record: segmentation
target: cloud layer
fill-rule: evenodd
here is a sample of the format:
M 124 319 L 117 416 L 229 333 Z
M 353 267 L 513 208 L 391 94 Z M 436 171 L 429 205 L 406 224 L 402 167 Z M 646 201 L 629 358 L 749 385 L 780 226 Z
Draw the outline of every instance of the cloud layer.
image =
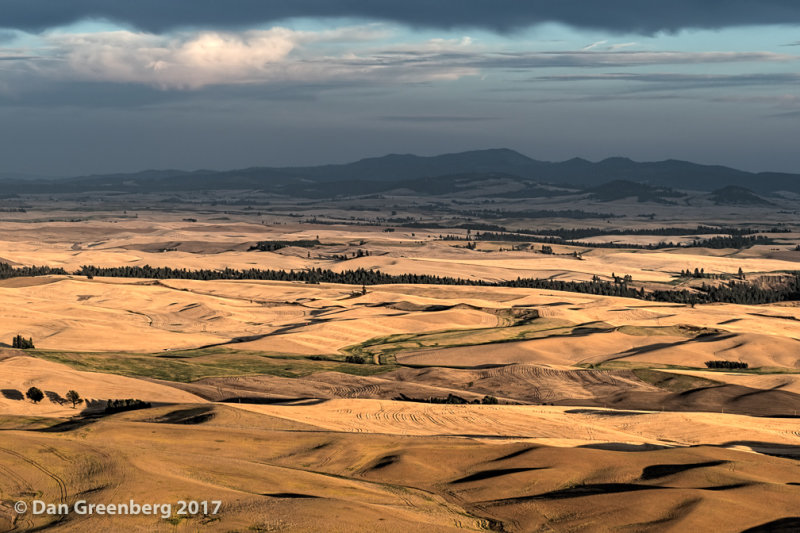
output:
M 747 25 L 800 23 L 800 4 L 795 0 L 679 0 L 652 2 L 637 0 L 608 0 L 604 2 L 588 2 L 584 0 L 436 0 L 338 0 L 233 0 L 224 4 L 216 0 L 67 0 L 3 0 L 1 26 L 32 31 L 39 31 L 88 18 L 103 18 L 132 25 L 146 31 L 157 32 L 189 26 L 210 27 L 242 27 L 294 17 L 355 17 L 396 22 L 418 26 L 445 28 L 462 27 L 477 27 L 500 31 L 506 31 L 546 22 L 560 22 L 578 27 L 595 28 L 624 32 L 651 33 L 662 30 L 672 31 L 684 28 L 716 28 Z
M 595 43 L 577 50 L 511 50 L 506 47 L 473 42 L 469 37 L 398 42 L 385 38 L 392 33 L 378 25 L 336 27 L 319 31 L 301 31 L 280 27 L 263 30 L 227 31 L 197 30 L 156 34 L 123 30 L 88 33 L 47 32 L 38 37 L 37 44 L 22 48 L 0 48 L 0 58 L 6 66 L 5 86 L 27 86 L 31 81 L 98 82 L 144 85 L 164 90 L 194 90 L 217 85 L 275 85 L 288 84 L 391 85 L 451 80 L 494 72 L 507 76 L 531 70 L 573 68 L 584 69 L 645 67 L 663 65 L 759 64 L 795 62 L 799 56 L 769 52 L 727 51 L 665 51 L 636 49 L 633 42 L 624 46 Z

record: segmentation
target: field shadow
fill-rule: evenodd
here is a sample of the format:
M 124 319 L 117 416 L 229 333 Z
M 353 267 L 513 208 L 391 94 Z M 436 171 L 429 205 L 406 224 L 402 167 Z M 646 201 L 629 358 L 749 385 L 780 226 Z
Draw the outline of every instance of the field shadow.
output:
M 313 495 L 299 493 L 285 492 L 279 493 L 265 493 L 261 495 L 275 498 L 290 499 L 316 499 L 320 497 Z
M 738 441 L 730 441 L 715 446 L 724 448 L 739 447 L 746 447 L 750 448 L 754 451 L 762 454 L 781 458 L 800 459 L 800 445 L 796 445 L 779 443 L 774 443 L 759 441 L 753 441 L 742 440 Z
M 2 389 L 0 392 L 5 398 L 11 400 L 20 401 L 24 400 L 24 396 L 22 392 L 18 390 L 14 389 Z
M 59 393 L 52 391 L 44 391 L 45 396 L 47 397 L 50 402 L 60 405 L 63 405 L 69 401 L 65 398 L 61 397 Z
M 366 472 L 382 469 L 395 464 L 400 460 L 400 456 L 396 455 L 388 455 L 378 459 L 375 464 L 370 467 L 366 469 Z
M 492 460 L 492 462 L 497 462 L 505 460 L 514 458 L 525 454 L 540 448 L 537 446 L 530 446 L 532 447 L 527 447 L 520 450 L 515 451 L 499 457 Z
M 797 533 L 800 529 L 800 517 L 787 517 L 776 520 L 750 528 L 741 531 L 741 533 Z
M 328 399 L 307 397 L 287 398 L 252 397 L 231 397 L 219 400 L 220 403 L 237 404 L 273 405 L 294 405 L 300 403 L 303 405 L 318 405 L 329 401 Z
M 478 472 L 472 474 L 455 480 L 450 483 L 454 484 L 458 484 L 484 480 L 517 473 L 541 470 L 547 469 L 550 467 L 529 467 L 527 468 L 517 468 L 495 469 L 486 470 Z
M 45 433 L 63 433 L 79 429 L 94 423 L 102 417 L 94 415 L 96 416 L 74 418 L 48 427 L 35 429 L 31 431 Z
M 646 452 L 671 448 L 674 448 L 672 446 L 647 443 L 635 444 L 631 443 L 611 442 L 605 442 L 603 443 L 594 443 L 577 446 L 577 448 L 581 448 L 611 451 L 634 452 Z
M 619 416 L 633 416 L 651 414 L 646 412 L 615 410 L 607 410 L 584 408 L 586 409 L 574 409 L 566 410 L 565 413 L 572 414 L 586 414 L 591 415 L 612 417 Z
M 728 464 L 729 461 L 720 460 L 699 463 L 681 464 L 662 464 L 652 465 L 644 468 L 640 477 L 643 480 L 649 480 L 658 479 L 694 469 L 706 468 Z
M 209 406 L 195 407 L 175 410 L 158 417 L 147 420 L 148 422 L 173 424 L 192 425 L 202 424 L 209 421 L 214 418 L 216 414 L 213 407 Z
M 541 494 L 500 499 L 481 503 L 486 503 L 503 505 L 529 502 L 539 500 L 559 500 L 586 497 L 590 496 L 614 494 L 655 490 L 661 490 L 667 488 L 655 485 L 647 485 L 628 483 L 598 483 L 592 484 L 578 485 Z
M 633 348 L 616 354 L 606 361 L 611 361 L 628 357 L 648 354 L 657 351 L 671 348 L 675 348 L 696 342 L 704 342 L 702 343 L 721 341 L 737 336 L 731 333 L 701 333 L 695 337 L 674 342 L 663 342 L 650 344 Z

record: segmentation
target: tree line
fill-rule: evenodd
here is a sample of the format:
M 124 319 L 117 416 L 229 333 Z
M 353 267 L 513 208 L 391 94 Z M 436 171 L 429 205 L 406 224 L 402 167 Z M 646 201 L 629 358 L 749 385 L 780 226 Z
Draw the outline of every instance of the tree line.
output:
M 484 232 L 466 236 L 454 235 L 439 236 L 443 240 L 472 240 L 521 242 L 555 244 L 592 248 L 635 249 L 653 250 L 671 248 L 686 247 L 693 248 L 698 247 L 714 249 L 725 249 L 730 248 L 741 249 L 759 245 L 771 244 L 773 240 L 763 235 L 735 235 L 717 236 L 704 239 L 696 239 L 687 243 L 678 243 L 662 241 L 655 243 L 645 244 L 606 242 L 591 242 L 572 240 L 567 240 L 558 236 L 540 236 L 517 233 L 506 233 Z
M 705 364 L 707 368 L 714 369 L 746 369 L 750 366 L 745 362 L 736 361 L 718 360 L 712 360 L 710 361 L 706 361 Z
M 777 286 L 767 287 L 743 281 L 732 281 L 716 285 L 703 285 L 695 290 L 673 289 L 646 291 L 644 287 L 636 288 L 629 286 L 633 279 L 629 276 L 614 276 L 614 282 L 601 280 L 596 274 L 591 281 L 572 281 L 519 277 L 515 280 L 491 282 L 483 280 L 425 274 L 389 274 L 376 270 L 362 268 L 337 272 L 328 269 L 316 268 L 301 270 L 245 269 L 241 270 L 228 268 L 218 270 L 206 269 L 191 270 L 183 268 L 140 266 L 101 267 L 86 265 L 73 273 L 91 278 L 96 276 L 108 277 L 156 279 L 223 280 L 257 280 L 302 282 L 310 284 L 326 283 L 356 285 L 418 284 L 529 288 L 632 298 L 653 301 L 689 304 L 712 303 L 761 304 L 800 299 L 800 273 L 791 274 L 785 282 Z M 0 263 L 0 278 L 21 275 L 38 275 L 67 274 L 63 269 L 50 269 L 46 267 L 25 267 L 18 269 Z
M 46 394 L 52 402 L 62 404 L 66 402 L 71 403 L 73 408 L 85 401 L 76 390 L 69 390 L 63 399 L 57 394 L 50 391 L 44 392 L 36 386 L 32 386 L 26 391 L 25 396 L 36 405 L 45 398 Z M 108 399 L 104 411 L 105 414 L 111 414 L 125 411 L 150 408 L 152 403 L 136 399 Z
M 774 227 L 767 230 L 760 230 L 748 227 L 716 226 L 699 225 L 693 228 L 675 227 L 643 228 L 606 229 L 597 227 L 577 228 L 552 228 L 518 229 L 509 230 L 506 226 L 478 223 L 465 223 L 458 225 L 446 225 L 438 223 L 431 223 L 415 222 L 411 224 L 404 224 L 403 227 L 409 227 L 433 229 L 456 228 L 476 231 L 499 232 L 508 232 L 516 234 L 558 237 L 565 240 L 575 240 L 598 236 L 641 236 L 645 235 L 668 236 L 702 235 L 715 234 L 740 235 L 751 235 L 759 233 L 786 233 L 792 231 L 787 227 Z
M 317 239 L 312 240 L 293 240 L 295 241 L 280 240 L 260 241 L 249 247 L 248 251 L 259 251 L 272 252 L 283 248 L 292 246 L 296 247 L 309 248 L 323 244 Z
M 436 404 L 472 404 L 495 405 L 499 404 L 499 400 L 495 397 L 490 395 L 486 395 L 481 399 L 474 399 L 470 401 L 460 396 L 451 393 L 446 397 L 436 397 L 420 398 L 410 397 L 402 393 L 398 396 L 393 398 L 396 401 L 401 401 Z
M 108 399 L 104 411 L 105 414 L 112 414 L 120 412 L 134 410 L 150 408 L 152 403 L 136 399 Z
M 722 226 L 718 227 L 699 225 L 693 228 L 671 227 L 649 228 L 605 229 L 596 227 L 584 228 L 527 229 L 514 230 L 514 233 L 554 236 L 567 240 L 572 240 L 598 236 L 639 236 L 646 235 L 669 236 L 678 236 L 712 234 L 743 235 L 749 235 L 768 232 L 749 228 L 741 228 L 729 226 Z M 770 233 L 785 233 L 791 231 L 787 228 L 774 227 L 769 230 Z
M 0 279 L 6 279 L 14 277 L 29 277 L 53 275 L 66 275 L 69 273 L 62 268 L 58 267 L 53 268 L 46 266 L 33 266 L 13 267 L 9 264 L 5 262 L 0 262 Z

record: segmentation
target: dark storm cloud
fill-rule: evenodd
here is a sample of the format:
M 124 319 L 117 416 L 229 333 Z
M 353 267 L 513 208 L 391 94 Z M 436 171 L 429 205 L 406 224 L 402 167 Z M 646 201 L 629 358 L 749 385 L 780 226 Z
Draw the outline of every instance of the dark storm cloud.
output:
M 448 28 L 462 26 L 504 31 L 530 26 L 542 22 L 560 22 L 579 27 L 600 28 L 614 31 L 649 33 L 661 30 L 678 30 L 684 28 L 716 28 L 741 25 L 799 23 L 800 19 L 800 4 L 795 0 L 679 0 L 650 2 L 639 0 L 608 0 L 604 2 L 581 0 L 405 0 L 234 0 L 225 3 L 215 0 L 4 0 L 0 14 L 0 26 L 37 31 L 87 18 L 104 18 L 131 24 L 141 29 L 158 32 L 181 26 L 246 26 L 293 17 L 358 17 L 399 22 L 417 26 Z

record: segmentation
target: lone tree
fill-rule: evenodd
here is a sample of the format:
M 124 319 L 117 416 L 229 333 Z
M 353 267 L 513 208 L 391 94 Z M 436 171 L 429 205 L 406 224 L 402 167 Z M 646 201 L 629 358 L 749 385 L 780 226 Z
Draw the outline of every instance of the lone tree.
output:
M 37 403 L 44 398 L 44 394 L 39 388 L 35 387 L 30 387 L 26 393 L 26 397 L 32 401 L 32 402 Z
M 20 335 L 16 335 L 12 341 L 12 348 L 23 349 L 33 349 L 34 345 L 31 338 L 25 338 Z
M 72 403 L 72 407 L 75 408 L 76 405 L 83 403 L 84 400 L 80 397 L 79 393 L 74 390 L 69 390 L 66 394 L 66 399 Z

